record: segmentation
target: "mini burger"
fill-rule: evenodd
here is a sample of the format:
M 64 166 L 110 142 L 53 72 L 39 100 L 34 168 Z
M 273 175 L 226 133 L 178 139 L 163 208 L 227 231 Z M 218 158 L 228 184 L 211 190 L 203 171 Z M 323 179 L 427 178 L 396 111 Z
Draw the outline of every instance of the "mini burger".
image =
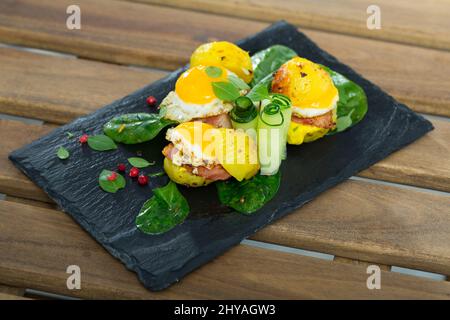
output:
M 246 82 L 250 82 L 253 77 L 252 63 L 248 53 L 230 42 L 222 41 L 207 43 L 202 45 L 195 50 L 191 57 L 191 68 L 182 73 L 178 79 L 175 86 L 175 90 L 170 92 L 163 100 L 160 106 L 163 117 L 177 122 L 200 121 L 210 124 L 216 127 L 232 128 L 229 112 L 234 108 L 230 101 L 225 101 L 216 96 L 212 84 L 215 82 L 230 82 L 230 76 L 235 76 Z
M 251 137 L 242 131 L 224 128 L 216 128 L 206 123 L 197 121 L 183 123 L 167 131 L 166 138 L 170 143 L 161 151 L 165 157 L 164 162 L 164 168 L 170 179 L 179 184 L 194 187 L 204 186 L 216 181 L 221 181 L 234 178 L 240 181 L 253 177 L 260 170 L 256 144 Z
M 336 110 L 339 97 L 338 91 L 329 75 L 321 66 L 301 57 L 295 57 L 282 65 L 277 71 L 272 82 L 272 92 L 280 93 L 290 97 L 292 104 L 292 114 L 291 123 L 288 132 L 287 143 L 298 145 L 306 142 L 311 142 L 324 136 L 326 133 L 335 128 L 337 116 Z

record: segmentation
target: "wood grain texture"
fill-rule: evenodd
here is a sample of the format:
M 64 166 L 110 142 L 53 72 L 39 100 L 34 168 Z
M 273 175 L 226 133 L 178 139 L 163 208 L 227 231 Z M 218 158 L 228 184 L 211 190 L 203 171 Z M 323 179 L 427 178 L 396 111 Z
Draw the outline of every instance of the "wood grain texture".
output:
M 150 66 L 173 69 L 186 63 L 192 51 L 201 43 L 217 39 L 234 41 L 263 29 L 267 24 L 258 22 L 148 5 L 101 0 L 80 2 L 83 11 L 82 30 L 68 30 L 61 16 L 70 0 L 58 1 L 45 0 L 38 2 L 30 0 L 0 2 L 0 41 L 73 53 L 83 57 L 117 63 Z M 10 63 L 19 55 L 1 51 L 0 56 L 0 66 L 9 71 L 0 88 L 5 87 L 0 93 L 0 107 L 8 112 L 31 115 L 39 118 L 52 116 L 51 120 L 61 123 L 61 118 L 68 118 L 80 115 L 85 111 L 108 102 L 139 87 L 147 80 L 146 75 L 122 69 L 98 65 L 99 73 L 95 64 L 83 64 L 79 62 L 69 62 L 68 67 L 62 66 L 60 61 L 53 64 L 48 60 L 27 57 L 19 63 Z M 450 68 L 450 53 L 347 36 L 308 30 L 302 30 L 322 47 L 417 111 L 434 114 L 450 116 Z M 48 93 L 53 84 L 55 93 L 51 101 L 45 100 L 36 88 L 43 86 L 43 93 Z M 105 84 L 111 82 L 112 89 L 105 91 Z M 121 71 L 123 77 L 112 71 Z M 25 92 L 25 88 L 30 89 L 30 93 Z M 68 84 L 73 90 L 69 93 Z M 31 70 L 26 72 L 25 66 Z
M 76 118 L 91 112 L 144 86 L 161 78 L 166 73 L 159 71 L 144 71 L 97 62 L 75 59 L 40 55 L 8 48 L 0 48 L 0 68 L 2 72 L 0 79 L 0 112 L 5 113 L 39 119 L 59 124 L 66 123 Z
M 450 151 L 450 121 L 431 120 L 436 129 L 416 141 L 411 145 L 396 152 L 369 168 L 358 174 L 359 176 L 410 185 L 450 192 Z
M 0 192 L 9 195 L 48 202 L 52 202 L 45 193 L 16 168 L 8 158 L 9 153 L 18 148 L 48 133 L 52 130 L 52 127 L 35 125 L 28 125 L 20 122 L 4 120 L 0 119 L 0 130 L 3 130 L 6 135 L 0 144 L 0 169 L 2 173 L 0 173 Z
M 426 299 L 448 299 L 450 295 L 450 283 L 444 281 L 438 282 L 382 271 L 383 286 L 381 290 L 367 290 L 366 285 L 366 268 L 360 266 L 348 265 L 285 253 L 241 245 L 234 248 L 186 277 L 179 283 L 162 292 L 152 293 L 143 288 L 134 275 L 110 255 L 85 233 L 66 215 L 52 210 L 2 201 L 0 205 L 0 248 L 2 255 L 0 262 L 0 281 L 16 285 L 26 285 L 30 288 L 85 298 L 123 298 L 146 299 L 180 298 L 184 299 L 207 298 L 243 298 L 294 299 L 298 298 L 317 299 L 381 299 L 413 298 Z M 81 267 L 81 290 L 68 290 L 66 286 L 67 277 L 66 268 L 73 263 Z
M 333 254 L 338 256 L 388 265 L 393 265 L 450 275 L 450 235 L 448 231 L 450 227 L 450 195 L 441 195 L 358 181 L 347 181 L 327 191 L 295 212 L 261 230 L 254 236 L 254 240 L 267 241 L 292 247 L 296 247 Z
M 0 300 L 4 300 L 2 301 L 9 300 L 31 300 L 29 299 L 21 296 L 11 295 L 13 294 L 1 293 L 0 291 Z
M 54 202 L 50 202 L 52 200 L 48 199 L 49 202 L 40 201 L 27 198 L 18 197 L 7 195 L 6 196 L 4 200 L 6 201 L 19 203 L 28 205 L 33 206 L 41 207 L 44 208 L 57 210 L 58 206 Z
M 0 292 L 1 294 L 5 294 L 15 296 L 23 297 L 25 293 L 25 289 L 16 287 L 7 286 L 0 284 Z
M 158 4 L 206 12 L 270 22 L 283 19 L 299 26 L 331 32 L 336 32 L 382 40 L 440 49 L 450 50 L 450 2 L 441 0 L 419 1 L 398 0 L 394 1 L 386 0 L 379 0 L 375 2 L 368 0 L 281 0 L 235 0 L 231 1 L 213 0 L 130 0 L 138 2 Z M 367 28 L 367 7 L 374 4 L 380 7 L 381 13 L 381 29 L 371 30 Z
M 391 267 L 387 265 L 382 264 L 364 261 L 352 259 L 343 257 L 335 256 L 333 260 L 335 262 L 348 264 L 362 266 L 366 268 L 371 265 L 375 265 L 379 267 L 381 268 L 379 269 L 386 271 L 390 271 Z
M 295 213 L 282 220 L 267 227 L 256 235 L 254 239 L 300 248 L 304 248 L 333 254 L 354 259 L 421 269 L 450 275 L 450 236 L 447 231 L 450 227 L 450 196 L 437 195 L 364 182 L 348 181 L 328 191 Z M 38 200 L 50 201 L 43 192 L 14 167 L 6 157 L 8 153 L 19 145 L 27 143 L 46 132 L 45 126 L 27 125 L 19 122 L 0 120 L 0 133 L 10 144 L 0 143 L 0 192 Z M 394 163 L 403 167 L 414 166 L 416 171 L 427 166 L 427 162 L 420 162 L 422 158 L 417 157 L 418 162 L 413 162 L 412 157 L 420 152 L 433 154 L 427 147 L 435 148 L 431 142 L 420 146 L 424 149 L 408 152 L 402 156 L 408 149 L 415 149 L 416 143 L 394 154 Z M 394 167 L 388 158 L 379 163 L 382 169 Z M 440 131 L 437 125 L 437 129 L 422 139 L 432 138 Z M 426 158 L 431 164 L 438 163 L 438 158 Z M 450 183 L 450 177 L 447 170 L 447 188 Z M 434 172 L 423 170 L 424 175 Z M 437 149 L 436 157 L 442 156 Z M 427 177 L 425 181 L 434 179 Z

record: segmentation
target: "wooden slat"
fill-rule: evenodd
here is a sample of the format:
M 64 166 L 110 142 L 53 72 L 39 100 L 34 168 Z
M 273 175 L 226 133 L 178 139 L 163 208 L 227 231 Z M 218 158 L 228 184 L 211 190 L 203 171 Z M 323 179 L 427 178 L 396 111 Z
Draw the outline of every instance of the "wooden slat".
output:
M 82 30 L 67 30 L 63 19 L 59 18 L 68 4 L 72 4 L 70 0 L 58 1 L 45 0 L 38 2 L 30 0 L 20 0 L 14 5 L 6 1 L 0 2 L 0 41 L 73 53 L 83 57 L 118 63 L 142 65 L 173 69 L 185 63 L 193 49 L 201 43 L 215 39 L 221 39 L 233 41 L 252 34 L 264 28 L 267 24 L 258 22 L 149 5 L 100 0 L 79 2 L 83 12 Z M 306 30 L 306 33 L 322 47 L 392 94 L 418 111 L 435 114 L 450 116 L 450 78 L 450 53 L 341 35 Z M 23 79 L 19 64 L 10 66 L 13 71 L 7 77 L 12 77 L 11 83 L 19 83 Z M 13 104 L 25 105 L 30 102 L 25 94 L 13 98 Z M 57 85 L 56 89 L 63 90 L 57 94 L 62 103 L 74 102 L 64 98 L 67 88 Z M 100 94 L 98 90 L 95 96 L 111 96 L 112 89 Z M 65 110 L 72 110 L 72 117 L 78 108 L 72 108 L 68 103 Z M 86 93 L 87 105 L 95 104 Z M 41 112 L 37 109 L 32 114 L 39 117 Z M 81 88 L 85 92 L 93 92 L 77 85 L 75 89 Z M 8 103 L 12 99 L 7 95 L 3 101 Z M 58 74 L 55 78 L 69 81 Z M 8 107 L 9 111 L 14 113 L 13 107 Z M 82 70 L 87 73 L 91 72 L 83 67 Z M 62 73 L 66 72 L 65 68 L 60 68 Z M 139 86 L 130 85 L 131 89 Z M 438 67 L 438 72 L 432 72 Z M 5 88 L 12 88 L 9 84 Z
M 348 181 L 330 190 L 299 210 L 298 214 L 293 214 L 277 223 L 271 225 L 255 236 L 258 240 L 324 252 L 366 261 L 372 261 L 389 265 L 398 265 L 442 273 L 450 275 L 450 236 L 447 231 L 450 227 L 450 197 L 362 182 Z M 40 126 L 23 124 L 19 122 L 0 120 L 0 133 L 9 144 L 0 143 L 0 192 L 10 194 L 19 191 L 21 197 L 38 198 L 42 196 L 46 201 L 51 201 L 6 159 L 6 155 L 10 150 L 39 136 L 43 130 Z M 430 139 L 430 143 L 424 143 L 423 148 L 410 153 L 405 151 L 415 148 L 416 143 L 395 154 L 394 162 L 398 166 L 418 168 L 427 167 L 418 156 L 415 165 L 411 155 L 430 152 L 426 146 L 434 147 L 432 142 L 439 128 L 421 140 Z M 389 164 L 389 158 L 381 162 L 381 171 L 392 169 L 392 176 L 398 167 Z M 431 164 L 438 163 L 438 159 L 431 159 Z M 447 170 L 447 188 L 450 183 Z M 375 228 L 371 233 L 366 229 Z M 425 181 L 433 180 L 427 176 Z M 398 156 L 406 152 L 404 157 Z M 376 168 L 370 170 L 375 173 Z
M 52 200 L 48 199 L 50 201 L 48 202 L 41 201 L 25 198 L 12 196 L 7 194 L 4 200 L 11 202 L 13 202 L 30 205 L 31 206 L 35 206 L 50 209 L 54 209 L 54 210 L 58 209 L 58 207 L 54 202 L 50 202 Z
M 4 133 L 9 135 L 0 143 L 0 193 L 4 193 L 8 195 L 37 200 L 48 202 L 51 202 L 47 195 L 16 168 L 14 166 L 8 158 L 9 153 L 21 146 L 34 140 L 46 134 L 52 130 L 52 127 L 35 125 L 28 125 L 20 122 L 4 120 L 0 120 L 0 131 L 4 129 Z
M 363 171 L 358 175 L 364 177 L 417 186 L 450 192 L 450 151 L 450 121 L 432 120 L 435 130 L 415 142 L 411 145 L 396 152 L 385 159 L 377 163 L 368 169 Z
M 282 19 L 286 20 L 299 26 L 332 32 L 338 32 L 347 34 L 403 43 L 419 46 L 450 50 L 450 5 L 449 1 L 434 0 L 430 1 L 388 0 L 379 0 L 375 2 L 370 0 L 342 0 L 338 1 L 328 0 L 260 0 L 256 1 L 250 0 L 236 0 L 232 1 L 214 0 L 130 0 L 136 2 L 151 3 L 171 6 L 179 8 L 188 8 L 193 10 L 271 22 Z M 368 6 L 375 4 L 381 8 L 381 30 L 371 30 L 367 28 L 367 19 L 370 15 L 366 13 Z
M 7 286 L 0 284 L 0 293 L 15 296 L 24 296 L 25 292 L 25 289 L 21 288 Z
M 335 256 L 333 261 L 341 263 L 363 266 L 366 268 L 371 265 L 377 265 L 382 270 L 386 271 L 390 271 L 391 267 L 387 265 L 370 262 L 363 261 L 359 260 L 356 260 L 348 258 L 343 257 Z
M 18 296 L 10 294 L 2 293 L 0 291 L 0 300 L 28 300 L 30 299 L 20 296 Z
M 426 192 L 420 192 L 396 187 L 358 181 L 347 181 L 327 191 L 295 212 L 261 230 L 254 236 L 255 240 L 267 241 L 292 247 L 296 247 L 333 254 L 338 256 L 388 265 L 393 265 L 450 275 L 450 235 L 448 231 L 450 227 L 450 195 L 437 195 Z
M 102 63 L 83 60 L 40 55 L 7 48 L 0 48 L 0 68 L 2 72 L 0 79 L 0 112 L 32 118 L 36 118 L 56 123 L 66 123 L 77 117 L 87 114 L 115 100 L 124 96 L 137 89 L 162 77 L 166 73 L 159 71 L 144 71 Z
M 26 286 L 30 288 L 85 298 L 136 298 L 140 299 L 185 298 L 253 298 L 291 299 L 300 298 L 350 299 L 377 298 L 393 299 L 398 298 L 444 299 L 450 298 L 450 283 L 433 281 L 382 271 L 382 290 L 367 290 L 366 285 L 367 276 L 365 267 L 336 263 L 297 255 L 240 245 L 189 275 L 179 283 L 162 292 L 152 293 L 143 288 L 138 282 L 134 274 L 127 270 L 88 236 L 67 216 L 57 211 L 2 201 L 0 205 L 0 250 L 2 254 L 0 261 L 0 281 L 10 284 Z M 75 264 L 81 267 L 81 290 L 67 290 L 66 285 L 66 267 Z

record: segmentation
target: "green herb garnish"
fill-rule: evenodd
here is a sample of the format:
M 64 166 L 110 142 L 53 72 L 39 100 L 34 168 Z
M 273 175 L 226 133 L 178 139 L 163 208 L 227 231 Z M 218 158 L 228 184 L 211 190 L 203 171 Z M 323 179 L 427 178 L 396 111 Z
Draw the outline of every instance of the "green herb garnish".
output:
M 212 78 L 219 78 L 222 74 L 222 69 L 218 67 L 214 66 L 209 66 L 205 68 L 205 71 L 208 76 Z
M 240 95 L 239 89 L 231 83 L 229 82 L 213 82 L 212 84 L 213 90 L 215 94 L 220 100 L 229 101 L 233 101 L 239 97 Z
M 56 153 L 58 158 L 62 160 L 64 160 L 68 158 L 69 158 L 70 154 L 68 150 L 62 146 L 60 146 L 57 151 L 57 153 Z
M 128 158 L 129 163 L 134 167 L 139 168 L 144 168 L 155 164 L 155 162 L 149 162 L 145 159 L 138 157 L 130 157 L 132 158 Z
M 282 64 L 298 55 L 294 50 L 282 45 L 275 45 L 263 50 L 258 52 L 251 57 L 253 68 L 254 76 L 251 85 L 254 86 L 260 82 L 269 75 L 270 75 L 276 71 L 280 68 Z
M 366 95 L 364 91 L 360 86 L 338 73 L 324 66 L 320 66 L 330 74 L 334 84 L 338 90 L 339 94 L 339 100 L 337 104 L 337 126 L 335 130 L 328 132 L 329 135 L 341 132 L 353 126 L 363 119 L 368 109 L 368 104 Z
M 240 78 L 234 74 L 229 74 L 228 76 L 228 80 L 236 87 L 240 90 L 246 90 L 250 89 L 249 85 L 246 83 Z
M 100 174 L 99 179 L 99 184 L 102 189 L 107 192 L 111 193 L 115 193 L 120 189 L 124 188 L 126 184 L 125 178 L 120 174 L 116 173 L 117 172 L 107 170 L 103 170 Z
M 269 98 L 269 86 L 270 86 L 273 79 L 272 73 L 268 75 L 268 76 L 254 86 L 246 96 L 251 99 L 254 103 L 256 103 Z
M 70 139 L 74 137 L 74 134 L 70 132 L 66 132 L 67 138 Z
M 184 221 L 188 215 L 190 210 L 188 202 L 178 190 L 174 182 L 170 181 L 165 187 L 157 188 L 153 190 L 154 195 L 144 203 L 136 219 L 136 225 L 141 231 L 147 234 L 160 234 L 168 231 Z
M 248 180 L 244 180 L 240 182 L 236 180 L 221 181 L 216 183 L 219 199 L 221 203 L 232 208 L 241 213 L 247 215 L 254 213 L 261 208 L 277 194 L 280 185 L 281 177 L 279 170 L 275 175 L 265 176 L 259 174 Z
M 90 136 L 89 137 L 87 142 L 90 148 L 97 151 L 107 151 L 117 149 L 117 146 L 112 139 L 105 135 L 100 134 L 102 135 L 98 135 Z
M 151 113 L 135 113 L 133 114 L 125 114 L 114 118 L 104 125 L 103 129 L 105 134 L 114 140 L 114 141 L 126 144 L 135 144 L 145 142 L 150 140 L 157 136 L 158 133 L 164 128 L 170 125 L 176 124 L 177 122 L 163 118 L 163 115 Z

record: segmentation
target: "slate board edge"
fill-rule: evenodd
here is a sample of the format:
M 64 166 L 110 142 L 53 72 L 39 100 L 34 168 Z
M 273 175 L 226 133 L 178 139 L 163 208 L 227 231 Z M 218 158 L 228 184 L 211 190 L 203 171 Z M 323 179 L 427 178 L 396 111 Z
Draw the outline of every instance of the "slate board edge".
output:
M 93 231 L 88 221 L 79 218 L 75 219 L 83 228 L 94 236 L 102 246 L 106 248 L 112 255 L 122 261 L 128 269 L 135 271 L 145 286 L 151 290 L 160 290 L 165 288 L 171 283 L 165 283 L 165 285 L 157 284 L 147 278 L 148 274 L 138 266 L 132 256 L 119 252 L 111 246 L 107 245 L 103 234 Z M 321 192 L 347 179 L 353 173 L 342 175 L 339 178 L 331 179 L 326 186 L 322 186 L 310 191 L 307 196 L 303 195 L 300 199 L 295 199 L 296 204 L 292 205 L 284 205 L 272 213 L 272 219 L 247 234 L 247 237 L 275 220 L 300 207 L 313 198 L 313 195 Z M 60 207 L 64 207 L 64 203 L 58 200 L 57 196 L 52 190 L 47 187 L 46 181 L 39 173 L 33 172 L 33 167 L 19 161 L 21 151 L 34 144 L 38 143 L 46 137 L 42 137 L 28 145 L 11 153 L 10 158 L 17 167 L 28 176 L 33 178 L 37 185 L 41 187 Z M 123 98 L 117 100 L 111 104 L 86 116 L 78 119 L 71 123 L 58 128 L 53 131 L 64 131 L 67 126 L 71 126 L 88 118 L 93 117 L 109 112 L 113 109 L 117 109 L 124 100 L 133 98 L 149 86 L 161 81 L 166 81 L 172 77 L 176 77 L 188 66 L 186 66 L 175 71 L 166 77 L 139 90 Z M 427 122 L 428 126 L 420 131 L 416 131 L 414 137 L 400 145 L 390 148 L 386 148 L 383 152 L 378 154 L 368 166 L 373 164 L 384 158 L 389 154 L 412 142 L 433 128 L 430 122 L 424 119 L 422 116 L 415 114 L 415 116 Z M 209 261 L 214 258 L 218 254 L 206 251 L 202 254 L 188 261 L 185 265 L 189 264 L 192 267 L 187 267 L 180 276 L 183 276 L 195 269 L 200 265 Z M 274 24 L 255 35 L 239 41 L 238 43 L 242 43 L 266 32 L 275 30 L 279 28 L 291 28 L 298 32 L 297 28 L 282 21 Z M 242 239 L 238 241 L 228 241 L 220 245 L 221 253 L 233 246 L 239 243 Z M 75 218 L 72 212 L 78 212 L 77 208 L 70 206 L 65 206 L 69 215 Z M 326 55 L 328 59 L 338 61 L 337 59 L 317 47 L 317 50 Z M 396 102 L 393 98 L 389 96 L 393 102 L 400 110 L 409 108 Z M 353 70 L 349 66 L 343 65 L 348 71 L 360 75 Z M 373 86 L 378 88 L 377 86 L 369 82 Z M 171 279 L 173 280 L 178 281 L 178 279 Z

